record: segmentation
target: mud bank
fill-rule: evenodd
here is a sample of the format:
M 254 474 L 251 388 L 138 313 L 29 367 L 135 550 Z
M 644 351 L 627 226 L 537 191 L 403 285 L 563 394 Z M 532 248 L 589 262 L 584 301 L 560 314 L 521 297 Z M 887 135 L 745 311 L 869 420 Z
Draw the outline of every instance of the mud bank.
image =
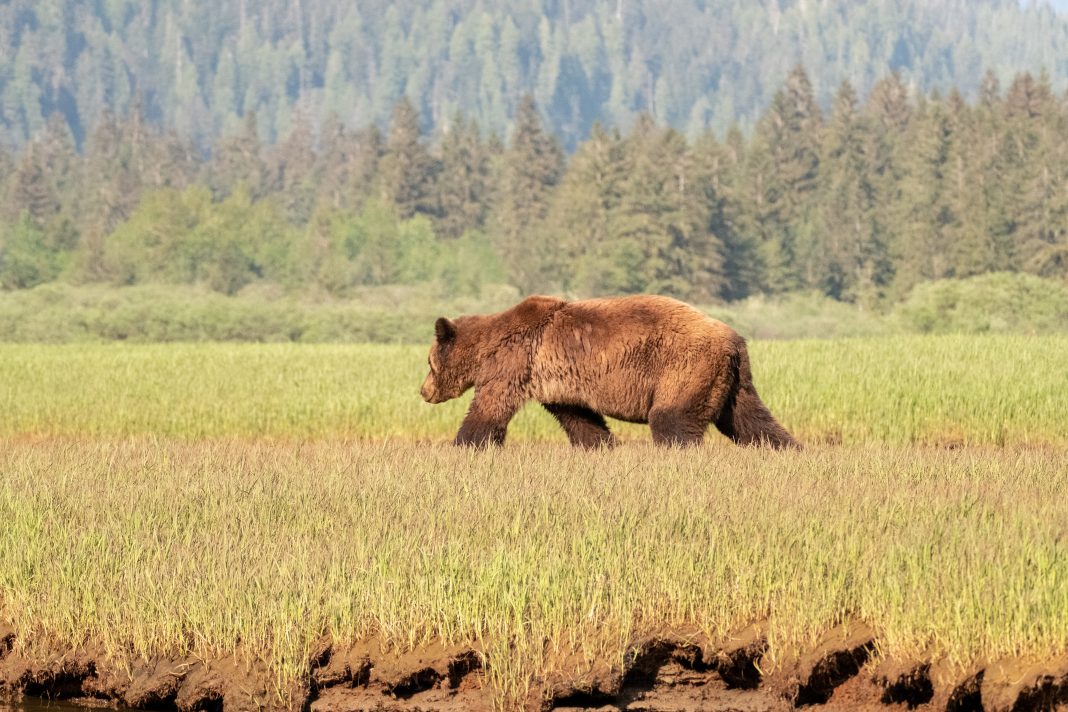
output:
M 713 644 L 697 635 L 660 634 L 633 643 L 621 667 L 604 663 L 588 664 L 576 672 L 540 681 L 526 700 L 513 705 L 526 710 L 595 710 L 749 712 L 806 708 L 829 710 L 935 710 L 949 712 L 1021 712 L 1043 710 L 1068 711 L 1068 658 L 1035 665 L 1017 661 L 999 661 L 963 673 L 929 661 L 896 662 L 874 658 L 878 640 L 865 626 L 856 625 L 831 630 L 816 647 L 765 676 L 761 662 L 768 645 L 759 628 L 746 629 L 725 644 Z M 91 647 L 31 655 L 21 653 L 13 631 L 0 628 L 0 700 L 16 701 L 26 696 L 144 709 L 184 712 L 241 712 L 263 710 L 318 712 L 355 712 L 365 710 L 408 712 L 488 711 L 500 704 L 485 678 L 486 657 L 475 647 L 433 645 L 400 656 L 372 641 L 338 647 L 325 642 L 312 653 L 305 676 L 281 690 L 265 664 L 229 658 L 206 660 L 195 658 L 144 660 L 126 665 Z

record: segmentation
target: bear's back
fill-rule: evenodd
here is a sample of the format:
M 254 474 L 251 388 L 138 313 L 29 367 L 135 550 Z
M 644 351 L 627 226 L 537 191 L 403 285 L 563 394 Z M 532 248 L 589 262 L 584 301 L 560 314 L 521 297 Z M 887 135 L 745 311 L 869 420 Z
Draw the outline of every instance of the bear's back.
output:
M 569 303 L 560 311 L 560 316 L 565 316 L 576 322 L 588 323 L 598 328 L 610 339 L 621 338 L 627 340 L 640 335 L 647 336 L 657 334 L 704 339 L 710 337 L 732 337 L 736 334 L 729 326 L 708 316 L 690 305 L 669 297 L 653 295 L 635 295 L 622 297 L 588 299 Z
M 632 296 L 585 300 L 568 303 L 555 311 L 548 326 L 541 333 L 540 343 L 532 363 L 531 396 L 545 402 L 581 405 L 618 419 L 644 422 L 655 394 L 684 380 L 708 381 L 709 370 L 739 348 L 742 340 L 730 327 L 677 300 L 656 296 Z

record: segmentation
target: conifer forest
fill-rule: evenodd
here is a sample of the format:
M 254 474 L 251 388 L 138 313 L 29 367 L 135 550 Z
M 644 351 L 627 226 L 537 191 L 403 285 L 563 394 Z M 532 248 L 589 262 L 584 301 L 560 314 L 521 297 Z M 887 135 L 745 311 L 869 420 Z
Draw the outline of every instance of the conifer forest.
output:
M 1068 20 L 1049 5 L 989 0 L 972 3 L 701 2 L 663 7 L 648 0 L 548 0 L 532 3 L 419 0 L 404 14 L 392 3 L 329 0 L 36 2 L 16 0 L 0 5 L 0 287 L 16 291 L 44 283 L 197 285 L 228 296 L 262 283 L 292 293 L 348 297 L 357 287 L 441 283 L 451 292 L 477 293 L 485 283 L 575 296 L 656 292 L 706 304 L 806 290 L 867 308 L 899 302 L 920 282 L 1003 271 L 1063 281 L 1068 275 L 1068 60 L 1062 48 Z

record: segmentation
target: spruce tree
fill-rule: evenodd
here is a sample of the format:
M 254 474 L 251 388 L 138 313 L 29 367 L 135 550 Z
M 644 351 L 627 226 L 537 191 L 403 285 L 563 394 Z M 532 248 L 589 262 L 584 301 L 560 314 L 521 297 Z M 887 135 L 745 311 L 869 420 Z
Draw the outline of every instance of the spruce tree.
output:
M 378 179 L 381 199 L 395 207 L 398 217 L 406 220 L 418 213 L 431 214 L 435 212 L 432 203 L 431 188 L 438 168 L 421 140 L 418 114 L 409 99 L 405 96 L 394 106 L 387 145 L 379 167 Z
M 645 291 L 706 300 L 719 296 L 722 288 L 722 245 L 710 229 L 708 196 L 685 141 L 676 131 L 657 127 L 648 115 L 642 115 L 626 140 L 627 177 L 621 187 L 620 216 L 617 225 L 621 264 L 628 278 L 622 290 L 634 292 Z
M 557 249 L 554 271 L 565 290 L 588 296 L 610 294 L 620 291 L 627 275 L 621 274 L 614 257 L 618 244 L 617 226 L 620 216 L 623 187 L 628 171 L 625 148 L 618 131 L 608 131 L 595 124 L 589 139 L 580 144 L 554 194 L 547 233 Z
M 290 222 L 304 224 L 310 218 L 315 199 L 315 171 L 317 159 L 310 121 L 304 113 L 298 113 L 289 133 L 273 152 L 271 174 L 277 190 L 280 194 L 280 204 Z
M 351 183 L 357 148 L 357 143 L 353 134 L 345 126 L 337 114 L 331 112 L 323 123 L 320 130 L 319 149 L 315 156 L 316 161 L 314 172 L 316 179 L 316 207 L 336 210 L 348 204 L 346 193 Z
M 826 128 L 822 150 L 819 230 L 814 244 L 816 249 L 807 256 L 812 285 L 836 299 L 859 300 L 871 305 L 878 299 L 879 291 L 889 278 L 881 227 L 877 221 L 872 163 L 874 140 L 865 117 L 859 112 L 857 95 L 850 82 L 843 82 L 836 94 L 831 115 Z
M 951 273 L 949 233 L 957 218 L 946 198 L 945 183 L 953 137 L 951 124 L 941 98 L 936 94 L 919 105 L 904 142 L 910 148 L 904 159 L 904 170 L 900 198 L 902 204 L 899 212 L 902 222 L 890 248 L 896 263 L 894 285 L 896 296 L 904 296 L 919 281 L 944 278 Z
M 544 128 L 534 100 L 528 95 L 521 100 L 517 111 L 512 139 L 503 157 L 492 219 L 492 239 L 508 270 L 513 283 L 523 291 L 528 292 L 559 282 L 559 275 L 551 274 L 551 258 L 554 248 L 544 240 L 543 223 L 548 211 L 553 191 L 561 176 L 563 167 L 563 153 L 558 143 Z
M 727 133 L 726 139 L 721 145 L 711 132 L 706 132 L 694 145 L 694 154 L 707 183 L 705 189 L 710 210 L 709 217 L 712 232 L 720 238 L 723 244 L 723 274 L 724 284 L 720 295 L 727 300 L 741 299 L 759 291 L 764 279 L 764 268 L 760 252 L 759 232 L 750 191 L 750 181 L 747 172 L 747 149 L 745 137 L 735 124 Z
M 998 243 L 1004 261 L 1017 268 L 1045 276 L 1059 276 L 1064 274 L 1068 212 L 1068 198 L 1065 194 L 1068 174 L 1064 162 L 1068 154 L 1064 148 L 1065 120 L 1063 109 L 1059 110 L 1045 74 L 1036 79 L 1027 72 L 1016 77 L 1005 96 L 1005 153 L 1016 159 L 1015 164 L 1008 166 L 1008 182 L 1011 187 L 1012 201 L 1003 199 L 1002 203 L 1013 232 Z
M 901 81 L 900 76 L 895 72 L 879 80 L 874 84 L 868 97 L 866 113 L 876 122 L 878 133 L 899 134 L 905 130 L 911 117 L 912 111 L 908 98 L 908 90 Z
M 356 146 L 353 156 L 353 166 L 350 176 L 350 192 L 356 205 L 362 205 L 365 200 L 372 195 L 374 185 L 378 175 L 385 150 L 385 141 L 381 131 L 373 125 L 356 132 L 355 139 Z
M 949 147 L 944 175 L 942 180 L 946 203 L 954 219 L 945 229 L 947 274 L 954 277 L 966 277 L 997 269 L 1001 261 L 998 248 L 989 221 L 984 196 L 985 185 L 992 173 L 985 169 L 990 163 L 993 144 L 983 140 L 983 128 L 977 123 L 983 119 L 982 109 L 975 110 L 967 105 L 959 93 L 954 90 L 950 94 L 947 104 L 947 116 L 953 139 Z
M 819 173 L 819 144 L 822 127 L 820 112 L 815 100 L 812 88 L 804 69 L 798 66 L 790 74 L 757 126 L 756 145 L 751 155 L 758 196 L 757 219 L 762 241 L 761 247 L 767 271 L 766 288 L 770 291 L 789 291 L 807 285 L 802 256 L 813 234 L 810 196 L 816 187 Z
M 676 210 L 666 227 L 672 239 L 668 259 L 671 273 L 677 276 L 679 286 L 675 293 L 684 298 L 705 303 L 721 298 L 727 287 L 725 253 L 729 230 L 723 197 L 715 186 L 716 176 L 712 167 L 704 164 L 678 132 L 668 128 L 662 140 L 667 150 L 661 149 L 665 154 L 675 156 L 675 160 L 669 163 L 664 189 L 672 198 Z
M 490 186 L 490 165 L 488 152 L 482 141 L 477 124 L 458 113 L 454 118 L 441 142 L 441 171 L 435 184 L 436 202 L 438 207 L 437 232 L 440 237 L 447 239 L 457 239 L 469 230 L 480 229 L 484 224 L 489 202 Z
M 24 213 L 37 229 L 44 229 L 60 209 L 60 203 L 51 178 L 48 173 L 45 151 L 40 142 L 35 140 L 30 142 L 24 149 L 14 173 L 11 189 L 12 204 L 9 208 L 8 218 L 12 221 Z
M 78 187 L 75 183 L 78 166 L 78 156 L 75 149 L 74 141 L 65 118 L 60 113 L 52 113 L 40 137 L 40 145 L 45 172 L 53 191 L 63 208 L 70 208 Z
M 270 186 L 267 169 L 263 156 L 263 149 L 259 133 L 257 113 L 250 110 L 245 113 L 241 130 L 236 134 L 222 138 L 217 142 L 208 166 L 209 181 L 216 199 L 226 198 L 239 186 L 244 186 L 253 199 L 261 197 L 265 194 Z
M 142 182 L 142 178 L 133 162 L 129 137 L 116 117 L 107 112 L 90 135 L 85 153 L 84 162 L 82 215 L 90 216 L 89 224 L 107 234 L 130 215 L 138 203 Z
M 13 202 L 9 196 L 12 188 L 11 184 L 15 173 L 16 164 L 13 157 L 1 142 L 0 145 L 0 206 L 11 206 Z M 11 209 L 9 208 L 5 211 L 0 209 L 0 220 L 2 220 Z

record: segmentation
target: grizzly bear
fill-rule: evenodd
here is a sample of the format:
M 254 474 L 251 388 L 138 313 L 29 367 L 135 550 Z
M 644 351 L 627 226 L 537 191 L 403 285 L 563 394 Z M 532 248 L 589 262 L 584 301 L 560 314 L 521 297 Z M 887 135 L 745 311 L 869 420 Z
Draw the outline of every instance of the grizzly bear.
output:
M 537 400 L 556 418 L 574 446 L 592 447 L 615 443 L 603 416 L 650 425 L 655 443 L 676 445 L 699 444 L 710 422 L 737 444 L 762 444 L 777 448 L 799 445 L 772 416 L 753 387 L 745 340 L 726 325 L 675 299 L 657 296 L 636 296 L 569 301 L 534 295 L 502 313 L 436 320 L 434 343 L 428 356 L 430 371 L 420 391 L 429 404 L 455 399 L 474 386 L 475 397 L 454 441 L 459 445 L 503 444 L 509 422 L 526 400 Z

